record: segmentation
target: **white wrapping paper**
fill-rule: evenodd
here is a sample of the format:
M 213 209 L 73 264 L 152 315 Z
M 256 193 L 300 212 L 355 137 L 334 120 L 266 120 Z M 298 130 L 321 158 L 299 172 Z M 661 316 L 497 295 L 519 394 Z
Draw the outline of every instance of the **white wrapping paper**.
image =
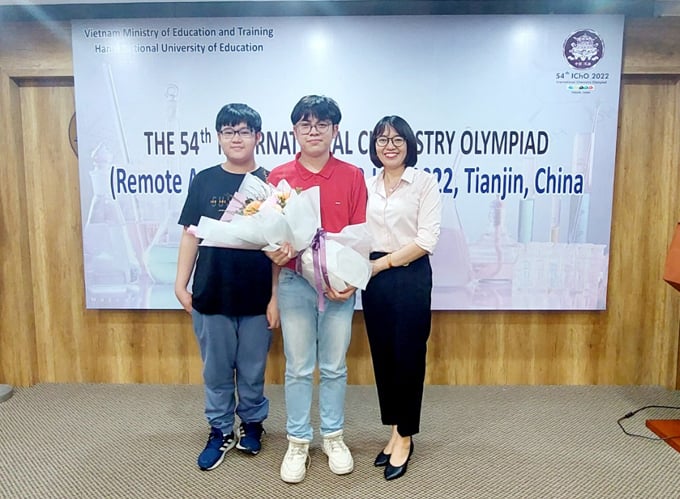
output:
M 221 220 L 216 220 L 202 216 L 197 226 L 190 226 L 189 231 L 202 240 L 201 245 L 241 249 L 253 249 L 271 251 L 279 248 L 282 243 L 290 242 L 297 253 L 304 250 L 310 243 L 320 225 L 320 196 L 318 186 L 299 192 L 292 190 L 286 181 L 282 180 L 276 188 L 265 183 L 255 176 L 247 174 L 232 201 L 227 208 Z M 246 200 L 256 200 L 258 207 L 254 210 L 252 205 L 247 208 Z M 286 198 L 284 207 L 280 201 L 281 195 Z
M 345 227 L 340 233 L 327 233 L 325 244 L 326 267 L 330 286 L 337 291 L 343 291 L 350 285 L 363 290 L 370 279 L 372 270 L 371 264 L 368 258 L 370 247 L 370 236 L 366 224 L 357 224 Z M 312 286 L 317 287 L 313 258 L 313 248 L 307 248 L 300 256 L 301 260 L 302 274 Z M 326 287 L 323 276 L 318 276 L 324 288 Z

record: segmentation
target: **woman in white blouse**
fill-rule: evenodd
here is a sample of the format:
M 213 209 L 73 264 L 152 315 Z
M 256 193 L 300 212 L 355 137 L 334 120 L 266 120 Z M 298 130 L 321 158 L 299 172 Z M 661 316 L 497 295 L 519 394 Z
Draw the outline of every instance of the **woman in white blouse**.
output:
M 441 202 L 438 184 L 434 176 L 424 171 L 413 168 L 417 161 L 417 145 L 415 135 L 406 121 L 398 116 L 386 116 L 375 125 L 370 145 L 370 156 L 373 163 L 383 170 L 367 181 L 368 191 L 367 224 L 372 236 L 372 256 L 373 275 L 362 295 L 362 303 L 376 380 L 382 423 L 392 427 L 389 441 L 375 459 L 374 466 L 385 467 L 384 475 L 387 480 L 397 479 L 404 474 L 414 448 L 412 435 L 418 434 L 424 382 L 427 343 L 431 326 L 431 305 L 432 273 L 429 257 L 433 252 L 439 237 L 441 216 Z

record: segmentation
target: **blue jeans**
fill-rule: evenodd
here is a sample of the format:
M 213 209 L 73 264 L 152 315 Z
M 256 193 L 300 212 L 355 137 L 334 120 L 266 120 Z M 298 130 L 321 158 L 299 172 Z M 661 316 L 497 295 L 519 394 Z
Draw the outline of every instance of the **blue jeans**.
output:
M 233 431 L 236 413 L 243 422 L 261 422 L 268 416 L 269 402 L 264 395 L 264 378 L 267 357 L 271 342 L 271 335 L 265 315 L 232 317 L 223 315 L 204 315 L 193 309 L 192 316 L 194 329 L 202 356 L 205 399 L 205 415 L 211 426 L 221 429 L 223 433 L 228 434 Z M 238 392 L 238 406 L 236 406 L 236 392 Z
M 278 298 L 283 336 L 284 353 L 286 358 L 285 381 L 285 396 L 287 412 L 287 433 L 294 437 L 311 441 L 313 437 L 310 417 L 313 389 L 313 373 L 318 360 L 320 380 L 319 392 L 320 432 L 325 435 L 344 428 L 344 404 L 347 381 L 346 353 L 350 342 L 355 300 L 354 295 L 345 302 L 334 302 L 325 298 L 324 312 L 319 312 L 316 290 L 300 275 L 287 268 L 282 268 L 279 279 Z

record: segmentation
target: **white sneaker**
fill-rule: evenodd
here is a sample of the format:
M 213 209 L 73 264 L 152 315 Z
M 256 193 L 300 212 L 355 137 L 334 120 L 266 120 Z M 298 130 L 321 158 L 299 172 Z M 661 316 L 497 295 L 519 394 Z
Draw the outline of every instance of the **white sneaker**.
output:
M 343 437 L 343 430 L 338 430 L 334 432 L 323 436 L 323 451 L 329 457 L 328 464 L 332 472 L 338 475 L 342 475 L 347 474 L 353 471 L 354 464 L 351 452 L 344 442 Z
M 309 441 L 288 435 L 287 438 L 289 442 L 288 448 L 281 465 L 280 472 L 281 479 L 285 482 L 290 483 L 300 483 L 304 478 L 311 461 L 309 454 Z

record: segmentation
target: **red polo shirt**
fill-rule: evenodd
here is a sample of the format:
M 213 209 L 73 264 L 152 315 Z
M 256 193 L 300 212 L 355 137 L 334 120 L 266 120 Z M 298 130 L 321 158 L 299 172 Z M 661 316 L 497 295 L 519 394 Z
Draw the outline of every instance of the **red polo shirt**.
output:
M 322 227 L 329 232 L 335 233 L 339 232 L 348 225 L 358 224 L 366 222 L 367 188 L 362 170 L 355 166 L 335 158 L 332 154 L 327 162 L 319 172 L 315 173 L 308 170 L 298 161 L 301 153 L 297 153 L 294 160 L 274 168 L 268 176 L 268 182 L 275 186 L 284 178 L 292 188 L 302 190 L 315 186 L 319 186 L 320 194 L 320 210 Z M 296 257 L 285 266 L 293 270 L 296 268 Z
M 326 231 L 334 233 L 340 232 L 345 226 L 366 222 L 367 190 L 363 171 L 354 165 L 340 160 L 331 155 L 328 161 L 318 173 L 314 173 L 305 168 L 299 161 L 300 153 L 298 153 L 293 161 L 286 163 L 274 168 L 268 176 L 268 182 L 275 186 L 284 178 L 292 188 L 302 190 L 318 185 L 320 189 L 320 209 L 322 226 Z

